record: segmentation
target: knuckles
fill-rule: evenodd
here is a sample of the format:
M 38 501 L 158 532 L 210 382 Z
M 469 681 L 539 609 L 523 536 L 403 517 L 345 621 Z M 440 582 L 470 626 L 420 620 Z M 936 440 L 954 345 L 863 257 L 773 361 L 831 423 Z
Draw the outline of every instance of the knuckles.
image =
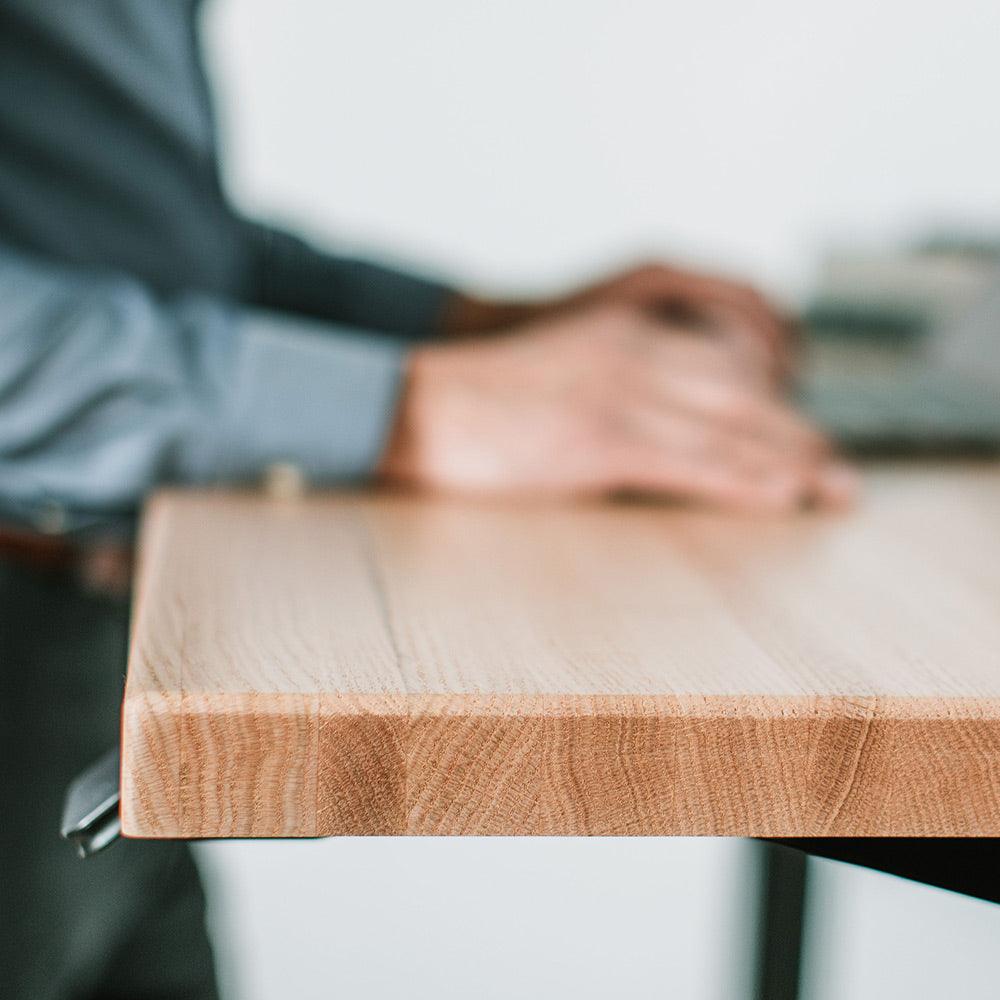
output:
M 610 361 L 617 357 L 629 354 L 647 341 L 651 335 L 649 318 L 636 306 L 619 302 L 599 303 L 590 308 L 580 320 L 579 330 L 584 334 L 584 339 L 590 350 Z

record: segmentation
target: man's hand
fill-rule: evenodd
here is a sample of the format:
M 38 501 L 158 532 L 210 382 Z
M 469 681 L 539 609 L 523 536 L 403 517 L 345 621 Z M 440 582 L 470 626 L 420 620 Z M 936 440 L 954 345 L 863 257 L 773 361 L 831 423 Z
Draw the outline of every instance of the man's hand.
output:
M 543 319 L 503 336 L 422 347 L 413 352 L 396 427 L 379 470 L 386 479 L 430 489 L 461 492 L 584 495 L 637 491 L 700 500 L 731 508 L 782 511 L 810 502 L 843 503 L 854 493 L 854 475 L 832 457 L 827 441 L 745 373 L 733 352 L 715 340 L 663 324 L 635 305 L 601 304 Z
M 537 302 L 504 302 L 458 296 L 450 303 L 443 320 L 443 333 L 453 336 L 488 332 L 605 303 L 635 307 L 657 318 L 705 328 L 724 336 L 748 366 L 756 367 L 777 382 L 788 374 L 796 340 L 794 323 L 751 286 L 723 278 L 654 263 L 638 266 L 567 295 Z

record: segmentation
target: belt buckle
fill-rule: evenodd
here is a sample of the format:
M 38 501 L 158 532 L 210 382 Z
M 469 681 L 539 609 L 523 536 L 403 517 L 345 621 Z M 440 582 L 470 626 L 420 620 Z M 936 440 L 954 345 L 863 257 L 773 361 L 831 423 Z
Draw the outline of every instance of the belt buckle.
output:
M 80 857 L 85 858 L 102 851 L 119 837 L 121 830 L 119 809 L 120 795 L 120 752 L 117 746 L 91 765 L 70 783 L 65 796 L 61 827 L 61 836 L 74 844 Z

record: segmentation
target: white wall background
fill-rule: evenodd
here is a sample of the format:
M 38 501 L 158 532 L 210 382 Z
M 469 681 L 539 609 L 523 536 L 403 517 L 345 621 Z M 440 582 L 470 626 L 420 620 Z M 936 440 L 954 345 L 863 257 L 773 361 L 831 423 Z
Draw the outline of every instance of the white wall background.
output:
M 802 293 L 821 248 L 832 239 L 893 240 L 939 222 L 1000 232 L 1000 5 L 994 0 L 838 0 L 505 0 L 368 0 L 364 2 L 217 0 L 207 8 L 206 35 L 220 99 L 230 188 L 245 207 L 293 223 L 323 242 L 374 246 L 483 290 L 545 290 L 640 253 L 681 256 L 745 273 L 784 297 Z M 420 997 L 451 998 L 670 996 L 686 1000 L 738 997 L 747 959 L 746 891 L 751 877 L 743 844 L 721 841 L 347 841 L 211 844 L 200 855 L 214 884 L 221 957 L 233 1000 Z M 940 996 L 996 997 L 1000 980 L 1000 908 L 825 862 L 817 865 L 813 946 L 807 970 L 811 1000 Z

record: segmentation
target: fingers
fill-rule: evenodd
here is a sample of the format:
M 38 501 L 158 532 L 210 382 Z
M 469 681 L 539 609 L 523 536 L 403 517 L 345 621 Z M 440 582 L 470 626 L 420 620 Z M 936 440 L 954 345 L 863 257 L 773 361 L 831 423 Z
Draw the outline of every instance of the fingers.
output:
M 676 350 L 676 344 L 653 348 L 656 360 L 641 373 L 642 380 L 665 405 L 684 409 L 699 417 L 796 451 L 827 453 L 832 450 L 829 440 L 804 418 L 774 395 L 738 374 L 732 365 L 727 369 L 721 365 L 711 371 L 701 358 L 692 363 L 692 354 Z
M 702 333 L 709 334 L 707 338 L 724 347 L 738 362 L 743 372 L 760 387 L 774 389 L 784 384 L 793 372 L 795 351 L 797 340 L 793 332 L 783 336 L 776 344 L 770 336 L 762 336 L 759 329 L 731 307 L 710 306 L 705 308 L 705 318 L 709 328 Z
M 858 491 L 857 478 L 853 471 L 836 461 L 802 462 L 747 462 L 737 447 L 728 452 L 715 451 L 709 456 L 668 454 L 653 440 L 633 439 L 622 443 L 617 455 L 616 489 L 663 494 L 733 510 L 784 513 L 810 506 L 842 508 L 853 503 Z
M 663 453 L 648 442 L 635 441 L 623 448 L 618 458 L 621 463 L 619 488 L 623 490 L 660 494 L 737 511 L 772 513 L 790 512 L 799 508 L 805 492 L 801 478 L 788 470 L 778 469 L 752 474 L 733 465 L 695 460 L 682 461 L 677 459 L 665 461 Z
M 724 330 L 738 328 L 752 336 L 768 350 L 773 368 L 773 374 L 780 377 L 787 374 L 794 334 L 794 325 L 758 291 L 750 286 L 720 277 L 683 270 L 659 264 L 651 264 L 636 268 L 604 286 L 604 293 L 662 313 L 664 308 L 679 308 L 686 314 L 694 313 L 712 325 Z
M 829 440 L 789 406 L 741 377 L 723 359 L 727 351 L 711 343 L 684 335 L 656 333 L 640 325 L 633 329 L 624 367 L 618 368 L 619 382 L 605 400 L 615 438 L 612 465 L 616 487 L 669 493 L 730 507 L 779 510 L 815 503 L 840 506 L 850 502 L 857 489 L 853 473 L 838 461 Z
M 774 468 L 808 464 L 816 460 L 811 454 L 784 449 L 772 442 L 705 419 L 688 411 L 670 408 L 652 401 L 645 405 L 633 399 L 632 408 L 624 423 L 633 436 L 649 442 L 667 454 L 685 464 L 694 463 L 731 466 L 753 475 Z
M 843 509 L 851 506 L 857 499 L 861 486 L 859 474 L 851 466 L 837 459 L 829 460 L 819 471 L 814 490 L 815 501 L 826 508 Z
M 713 275 L 684 270 L 659 264 L 651 264 L 634 269 L 622 279 L 623 290 L 631 294 L 634 301 L 644 301 L 651 305 L 658 297 L 665 300 L 675 299 L 683 304 L 732 306 L 747 316 L 757 318 L 763 326 L 777 333 L 783 333 L 783 321 L 777 309 L 772 306 L 765 296 L 749 285 Z
M 829 453 L 832 449 L 830 441 L 806 419 L 785 403 L 770 395 L 756 392 L 742 385 L 722 384 L 709 385 L 676 379 L 672 389 L 676 398 L 683 399 L 699 412 L 745 434 L 773 442 L 779 446 L 808 453 Z
M 621 425 L 613 462 L 619 489 L 660 492 L 731 508 L 754 510 L 787 511 L 811 504 L 840 507 L 850 502 L 856 493 L 856 481 L 851 471 L 825 453 L 795 451 L 736 429 L 714 424 L 689 413 L 666 409 L 660 405 L 635 406 Z

